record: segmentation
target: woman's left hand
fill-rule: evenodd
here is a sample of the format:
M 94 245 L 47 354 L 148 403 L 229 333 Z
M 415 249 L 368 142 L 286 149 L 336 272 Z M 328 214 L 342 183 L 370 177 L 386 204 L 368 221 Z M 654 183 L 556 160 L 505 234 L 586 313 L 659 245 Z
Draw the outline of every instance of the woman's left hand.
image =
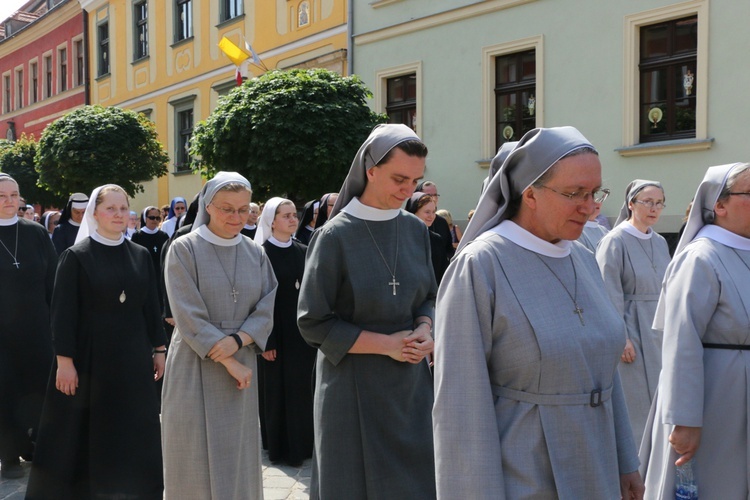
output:
M 232 356 L 239 351 L 239 347 L 233 337 L 227 336 L 215 343 L 214 345 L 206 355 L 215 362 L 220 362 Z
M 404 345 L 402 352 L 403 358 L 408 362 L 415 364 L 419 363 L 427 356 L 431 354 L 434 348 L 434 341 L 430 333 L 430 326 L 426 323 L 422 323 L 409 335 L 403 339 Z
M 166 353 L 154 353 L 153 356 L 154 380 L 157 381 L 161 379 L 164 373 L 165 369 L 165 365 Z M 164 349 L 163 347 L 159 350 Z
M 625 500 L 642 500 L 644 496 L 645 488 L 643 481 L 638 471 L 635 471 L 630 473 L 620 475 L 621 498 Z

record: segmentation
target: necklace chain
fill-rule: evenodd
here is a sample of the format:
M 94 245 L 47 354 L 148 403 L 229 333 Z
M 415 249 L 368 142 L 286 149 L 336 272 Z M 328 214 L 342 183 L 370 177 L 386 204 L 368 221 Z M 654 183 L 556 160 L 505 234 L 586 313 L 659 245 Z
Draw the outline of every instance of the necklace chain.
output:
M 387 284 L 392 287 L 394 297 L 396 294 L 396 286 L 400 286 L 400 283 L 396 281 L 395 273 L 396 273 L 398 261 L 399 235 L 399 227 L 398 216 L 396 219 L 396 249 L 395 254 L 394 267 L 392 271 L 382 252 L 375 239 L 368 225 L 366 220 L 364 220 L 367 230 L 376 248 L 388 271 L 392 277 L 392 281 Z
M 221 261 L 214 245 L 211 245 L 217 257 L 217 259 L 228 281 L 232 288 L 232 292 L 228 295 L 231 295 L 234 303 L 237 303 L 237 297 L 240 293 L 236 291 L 235 287 L 237 271 L 237 263 L 239 250 L 237 249 L 238 245 L 234 245 L 235 249 L 234 280 L 230 280 L 229 275 L 223 265 Z
M 577 301 L 577 275 L 575 265 L 572 256 L 568 255 L 571 263 L 574 276 L 574 292 L 572 295 L 567 287 L 557 274 L 552 269 L 541 257 L 538 253 L 534 253 L 545 266 L 559 282 L 568 295 L 573 303 L 575 308 L 573 312 L 578 315 L 580 321 L 582 326 L 586 326 L 583 319 L 583 309 L 578 306 Z
M 651 263 L 651 266 L 654 272 L 656 272 L 656 264 L 654 260 L 653 236 L 653 235 L 649 238 L 651 250 L 651 255 L 646 250 L 646 248 L 641 239 L 636 237 L 644 253 L 647 257 Z
M 16 233 L 14 253 L 11 253 L 5 244 L 0 239 L 0 243 L 3 247 L 13 259 L 14 261 L 12 265 L 19 269 L 20 264 L 17 260 L 17 254 L 19 234 L 19 227 L 20 223 L 18 221 L 16 224 Z

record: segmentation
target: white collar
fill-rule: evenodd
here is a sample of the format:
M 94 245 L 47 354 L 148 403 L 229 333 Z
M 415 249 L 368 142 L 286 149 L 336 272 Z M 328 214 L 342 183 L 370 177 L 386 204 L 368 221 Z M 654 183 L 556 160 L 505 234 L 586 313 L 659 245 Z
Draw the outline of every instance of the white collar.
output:
M 694 239 L 703 238 L 701 237 L 708 238 L 729 247 L 739 250 L 750 250 L 750 240 L 728 230 L 714 224 L 710 224 L 702 227 Z
M 362 204 L 357 197 L 353 197 L 352 199 L 341 211 L 359 219 L 373 221 L 385 221 L 395 219 L 400 213 L 402 209 L 380 209 Z
M 272 236 L 269 236 L 268 240 L 266 240 L 275 246 L 282 248 L 287 248 L 292 246 L 292 241 L 291 237 L 287 242 L 282 242 Z
M 594 228 L 599 226 L 601 225 L 597 222 L 588 220 L 590 221 L 586 221 L 585 226 L 585 227 Z
M 97 232 L 99 231 L 93 231 L 90 236 L 93 240 L 104 245 L 109 246 L 117 246 L 123 243 L 125 238 L 122 233 L 117 240 L 113 240 L 105 237 Z
M 559 258 L 567 257 L 571 253 L 572 242 L 568 240 L 561 240 L 557 243 L 551 243 L 540 238 L 523 228 L 511 220 L 505 220 L 490 230 L 508 239 L 521 247 L 531 251 L 548 257 Z
M 8 219 L 0 219 L 0 226 L 10 226 L 18 223 L 18 217 L 19 216 L 15 215 L 12 218 Z
M 73 226 L 78 227 L 80 227 L 81 223 L 73 221 L 72 219 L 68 219 L 68 221 L 67 222 Z
M 653 235 L 653 231 L 651 227 L 647 228 L 647 233 L 644 233 L 634 226 L 630 220 L 628 220 L 621 223 L 622 230 L 634 236 L 639 239 L 646 240 L 650 239 Z
M 196 230 L 199 236 L 208 242 L 215 245 L 228 247 L 238 245 L 242 240 L 243 236 L 239 234 L 232 238 L 228 239 L 222 238 L 215 234 L 209 229 L 207 225 L 200 225 Z
M 140 231 L 145 233 L 148 234 L 156 234 L 159 230 L 159 228 L 157 227 L 152 230 L 145 226 L 141 228 Z
M 245 224 L 244 227 L 244 229 L 252 230 L 257 228 L 257 225 L 253 225 Z
M 310 232 L 314 231 L 314 227 L 310 226 L 311 225 L 307 225 L 304 227 L 310 231 Z

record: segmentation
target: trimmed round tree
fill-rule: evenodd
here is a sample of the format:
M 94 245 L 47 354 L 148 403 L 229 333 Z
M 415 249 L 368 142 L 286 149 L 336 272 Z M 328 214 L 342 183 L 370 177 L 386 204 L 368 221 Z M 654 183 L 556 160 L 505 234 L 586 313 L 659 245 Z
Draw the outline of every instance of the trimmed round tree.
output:
M 169 157 L 159 141 L 153 123 L 140 113 L 126 109 L 95 105 L 81 107 L 65 115 L 45 128 L 39 142 L 36 160 L 40 184 L 56 194 L 67 197 L 70 193 L 77 192 L 90 193 L 96 186 L 111 183 L 120 185 L 131 197 L 144 190 L 141 183 L 166 174 Z
M 366 99 L 373 96 L 357 76 L 343 77 L 334 72 L 320 69 L 272 71 L 246 82 L 221 99 L 213 112 L 195 127 L 191 141 L 190 154 L 194 158 L 192 167 L 207 178 L 222 170 L 236 171 L 249 178 L 258 199 L 279 195 L 298 201 L 313 199 L 325 193 L 338 190 L 359 147 L 376 124 L 387 121 L 387 117 L 374 112 L 367 106 Z
M 59 196 L 38 185 L 39 175 L 35 168 L 35 158 L 37 151 L 37 142 L 23 134 L 21 138 L 14 142 L 4 140 L 0 141 L 0 170 L 12 176 L 18 184 L 21 195 L 26 199 L 27 203 L 37 203 L 44 207 L 62 207 L 67 200 L 67 196 Z

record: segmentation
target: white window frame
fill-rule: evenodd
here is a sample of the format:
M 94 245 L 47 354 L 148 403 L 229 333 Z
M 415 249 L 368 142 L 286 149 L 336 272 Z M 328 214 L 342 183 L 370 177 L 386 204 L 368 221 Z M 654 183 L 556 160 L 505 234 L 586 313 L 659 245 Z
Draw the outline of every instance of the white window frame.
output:
M 416 78 L 416 119 L 415 121 L 416 133 L 421 136 L 423 129 L 422 123 L 423 109 L 423 105 L 422 84 L 423 80 L 422 61 L 407 63 L 402 65 L 384 69 L 376 72 L 375 110 L 379 113 L 386 113 L 388 80 L 397 77 L 406 75 L 415 74 Z
M 487 169 L 491 160 L 495 155 L 496 119 L 495 76 L 496 76 L 495 57 L 503 56 L 530 50 L 534 50 L 536 69 L 535 94 L 536 104 L 535 108 L 536 128 L 544 125 L 544 42 L 543 35 L 535 36 L 494 45 L 482 47 L 482 93 L 481 136 L 481 158 L 477 163 Z
M 636 156 L 705 150 L 710 148 L 713 141 L 708 136 L 708 43 L 709 9 L 707 0 L 694 0 L 625 16 L 623 86 L 623 132 L 622 141 L 623 147 L 617 150 L 621 156 Z M 639 67 L 640 57 L 640 31 L 641 27 L 690 16 L 697 16 L 698 24 L 697 58 L 696 63 L 696 86 L 699 90 L 696 96 L 696 130 L 694 139 L 678 139 L 659 142 L 639 143 L 639 125 L 640 77 Z

